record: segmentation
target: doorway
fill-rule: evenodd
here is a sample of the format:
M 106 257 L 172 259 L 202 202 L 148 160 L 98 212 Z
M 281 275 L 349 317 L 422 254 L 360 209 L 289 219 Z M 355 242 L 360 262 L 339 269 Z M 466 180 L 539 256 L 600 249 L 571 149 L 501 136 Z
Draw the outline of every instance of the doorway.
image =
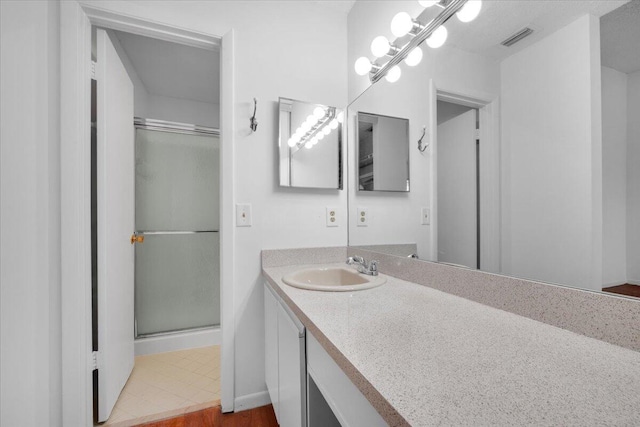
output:
M 93 301 L 94 401 L 94 420 L 109 423 L 146 421 L 170 416 L 177 411 L 197 410 L 220 403 L 220 361 L 219 334 L 204 334 L 220 327 L 220 220 L 220 156 L 219 131 L 212 127 L 219 124 L 219 53 L 141 36 L 97 28 L 93 33 L 96 76 L 92 110 L 96 132 L 92 132 L 92 226 Z M 171 122 L 167 119 L 192 119 L 195 124 Z M 130 244 L 124 236 L 131 232 Z

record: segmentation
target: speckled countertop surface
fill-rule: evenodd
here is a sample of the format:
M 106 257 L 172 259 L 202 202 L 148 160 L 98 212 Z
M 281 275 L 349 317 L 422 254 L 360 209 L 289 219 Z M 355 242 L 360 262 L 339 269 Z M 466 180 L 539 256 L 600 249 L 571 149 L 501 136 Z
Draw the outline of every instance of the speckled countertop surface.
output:
M 610 344 L 426 287 L 387 276 L 387 283 L 377 288 L 354 292 L 323 292 L 304 290 L 288 286 L 280 280 L 283 275 L 307 266 L 264 267 L 263 273 L 274 288 L 326 350 L 390 425 L 428 426 L 433 425 L 640 425 L 640 353 Z

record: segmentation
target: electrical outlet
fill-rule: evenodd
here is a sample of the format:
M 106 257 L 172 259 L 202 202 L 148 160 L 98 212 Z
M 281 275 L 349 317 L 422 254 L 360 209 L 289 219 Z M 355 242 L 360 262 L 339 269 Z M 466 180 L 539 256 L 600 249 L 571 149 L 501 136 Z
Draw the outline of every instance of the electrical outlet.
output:
M 334 207 L 326 207 L 326 226 L 329 227 L 336 227 L 339 225 L 338 218 L 337 209 Z
M 249 227 L 252 225 L 251 204 L 236 204 L 236 227 Z
M 358 207 L 357 210 L 357 226 L 360 227 L 367 227 L 368 225 L 369 218 L 368 216 L 368 212 L 367 208 L 362 207 Z
M 426 207 L 423 207 L 421 210 L 421 224 L 424 225 L 430 225 L 431 216 L 430 215 L 430 209 Z

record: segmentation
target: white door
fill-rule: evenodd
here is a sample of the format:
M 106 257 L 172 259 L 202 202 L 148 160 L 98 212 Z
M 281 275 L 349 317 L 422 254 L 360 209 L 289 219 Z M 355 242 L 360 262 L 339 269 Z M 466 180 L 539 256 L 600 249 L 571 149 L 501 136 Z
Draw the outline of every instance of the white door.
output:
M 463 265 L 472 268 L 477 268 L 477 181 L 476 110 L 472 109 L 439 125 L 437 129 L 437 197 L 438 261 Z
M 98 311 L 98 417 L 99 421 L 107 420 L 133 368 L 134 360 L 134 247 L 131 243 L 130 238 L 135 229 L 134 206 L 134 166 L 133 85 L 107 33 L 103 30 L 97 29 L 97 65 L 96 69 L 97 87 L 97 221 Z

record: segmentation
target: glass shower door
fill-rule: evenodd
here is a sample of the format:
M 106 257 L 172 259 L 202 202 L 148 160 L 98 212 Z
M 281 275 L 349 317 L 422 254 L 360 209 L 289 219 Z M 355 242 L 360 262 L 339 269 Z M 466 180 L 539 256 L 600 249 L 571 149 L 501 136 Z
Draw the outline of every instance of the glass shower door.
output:
M 137 128 L 136 135 L 136 231 L 144 237 L 144 243 L 136 245 L 135 296 L 136 336 L 141 337 L 158 334 L 220 325 L 219 204 L 219 137 L 159 131 Z

